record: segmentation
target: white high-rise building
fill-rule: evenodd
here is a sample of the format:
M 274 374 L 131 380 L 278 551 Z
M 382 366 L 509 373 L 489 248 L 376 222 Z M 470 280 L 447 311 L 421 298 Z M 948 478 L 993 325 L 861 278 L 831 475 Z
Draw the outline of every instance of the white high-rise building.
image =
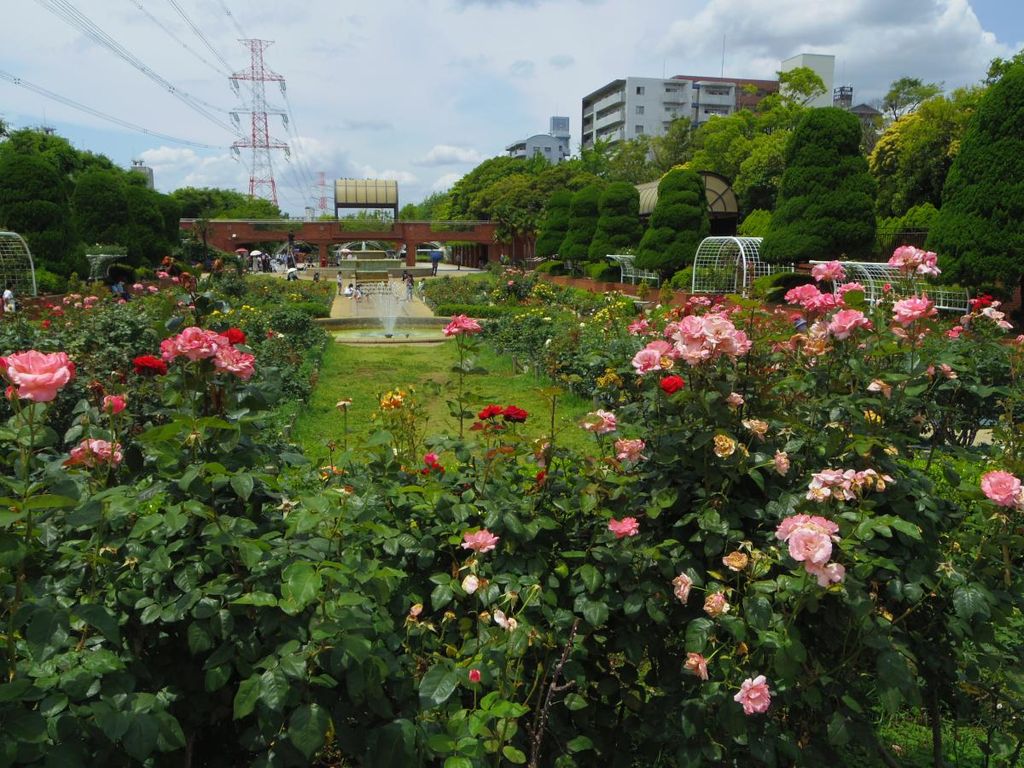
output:
M 835 62 L 835 55 L 811 54 L 799 54 L 781 62 L 780 71 L 785 72 L 800 67 L 806 67 L 814 71 L 823 80 L 825 87 L 824 92 L 809 103 L 808 106 L 815 107 L 828 107 L 833 106 L 833 97 Z

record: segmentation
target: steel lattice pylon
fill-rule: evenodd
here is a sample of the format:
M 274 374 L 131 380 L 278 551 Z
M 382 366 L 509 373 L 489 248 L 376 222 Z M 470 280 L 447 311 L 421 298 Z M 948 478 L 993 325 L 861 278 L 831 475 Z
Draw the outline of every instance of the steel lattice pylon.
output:
M 16 296 L 37 295 L 37 289 L 31 253 L 25 240 L 17 233 L 5 231 L 0 231 L 0 291 L 9 285 Z
M 285 88 L 285 78 L 266 68 L 264 62 L 264 51 L 273 41 L 254 39 L 245 39 L 240 41 L 250 49 L 251 60 L 249 69 L 234 73 L 230 79 L 233 88 L 238 92 L 241 80 L 251 84 L 251 103 L 249 108 L 233 111 L 232 115 L 236 120 L 239 113 L 249 113 L 251 118 L 251 135 L 233 143 L 232 150 L 238 154 L 243 149 L 251 149 L 250 197 L 263 197 L 277 204 L 277 194 L 271 157 L 271 150 L 283 150 L 288 156 L 289 150 L 287 143 L 272 138 L 269 133 L 268 114 L 278 114 L 287 123 L 287 114 L 283 109 L 267 107 L 265 86 L 266 82 L 278 82 L 283 95 Z

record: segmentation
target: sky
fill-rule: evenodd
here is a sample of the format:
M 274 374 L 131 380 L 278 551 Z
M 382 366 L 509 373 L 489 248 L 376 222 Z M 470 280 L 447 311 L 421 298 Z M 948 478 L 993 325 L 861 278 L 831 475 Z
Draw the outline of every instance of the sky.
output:
M 275 151 L 272 156 L 282 209 L 296 216 L 325 196 L 331 211 L 334 178 L 396 178 L 402 204 L 445 189 L 482 160 L 502 153 L 509 143 L 547 130 L 550 115 L 569 115 L 577 148 L 582 97 L 612 80 L 628 76 L 719 75 L 724 43 L 726 76 L 773 79 L 781 60 L 801 52 L 836 55 L 836 82 L 854 85 L 856 103 L 881 98 L 892 80 L 905 75 L 953 88 L 981 81 L 992 57 L 1009 57 L 1024 47 L 1024 0 L 644 0 L 302 0 L 18 0 L 5 10 L 5 42 L 0 48 L 0 118 L 16 127 L 50 125 L 80 148 L 100 152 L 124 167 L 139 159 L 154 170 L 157 189 L 169 191 L 182 186 L 216 186 L 248 191 L 250 155 L 244 148 L 236 159 L 231 111 L 237 109 L 243 135 L 250 134 L 249 91 L 233 92 L 228 74 L 249 69 L 250 53 L 239 37 L 273 40 L 265 54 L 266 66 L 286 79 L 286 101 L 276 83 L 267 83 L 267 104 L 291 114 L 287 128 L 277 114 L 270 117 L 270 136 L 290 145 L 290 159 Z M 8 82 L 9 75 L 164 137 L 130 130 Z M 172 142 L 166 136 L 211 146 L 205 149 Z M 104 40 L 122 53 L 120 57 L 97 40 Z M 329 186 L 317 186 L 322 171 Z

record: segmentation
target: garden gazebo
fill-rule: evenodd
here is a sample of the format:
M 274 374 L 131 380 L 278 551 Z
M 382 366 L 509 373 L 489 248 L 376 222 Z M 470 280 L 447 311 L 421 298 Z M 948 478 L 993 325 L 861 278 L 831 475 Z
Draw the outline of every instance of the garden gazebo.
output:
M 709 293 L 722 294 L 737 293 L 746 295 L 757 277 L 792 269 L 791 265 L 771 265 L 761 260 L 760 253 L 761 237 L 712 236 L 704 239 L 699 245 L 694 259 L 691 289 L 693 293 Z
M 30 250 L 25 240 L 17 233 L 5 231 L 0 231 L 0 291 L 5 286 L 9 285 L 17 296 L 37 296 L 37 289 L 33 261 Z
M 935 285 L 917 279 L 908 282 L 896 266 L 883 262 L 868 262 L 840 261 L 846 273 L 846 282 L 856 282 L 864 287 L 865 300 L 872 305 L 877 304 L 883 297 L 886 284 L 890 289 L 899 299 L 911 294 L 916 295 L 926 294 L 938 310 L 966 313 L 969 309 L 970 297 L 966 289 Z M 810 261 L 812 265 L 827 263 L 823 261 Z

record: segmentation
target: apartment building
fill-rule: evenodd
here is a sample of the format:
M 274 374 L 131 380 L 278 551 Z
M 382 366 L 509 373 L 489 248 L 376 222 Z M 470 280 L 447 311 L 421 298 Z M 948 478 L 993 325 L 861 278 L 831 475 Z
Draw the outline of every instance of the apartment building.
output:
M 561 162 L 569 157 L 570 151 L 570 118 L 565 116 L 551 116 L 549 126 L 549 132 L 545 134 L 537 134 L 511 144 L 506 147 L 509 157 L 516 157 L 527 158 L 537 155 L 545 158 L 548 162 L 553 164 Z
M 778 90 L 778 83 L 774 81 L 710 77 L 676 76 L 671 78 L 652 78 L 630 77 L 612 81 L 582 99 L 582 148 L 590 148 L 597 140 L 610 143 L 634 139 L 642 135 L 657 136 L 663 135 L 673 120 L 686 119 L 697 126 L 717 115 L 730 115 L 738 109 L 753 107 L 765 96 Z

